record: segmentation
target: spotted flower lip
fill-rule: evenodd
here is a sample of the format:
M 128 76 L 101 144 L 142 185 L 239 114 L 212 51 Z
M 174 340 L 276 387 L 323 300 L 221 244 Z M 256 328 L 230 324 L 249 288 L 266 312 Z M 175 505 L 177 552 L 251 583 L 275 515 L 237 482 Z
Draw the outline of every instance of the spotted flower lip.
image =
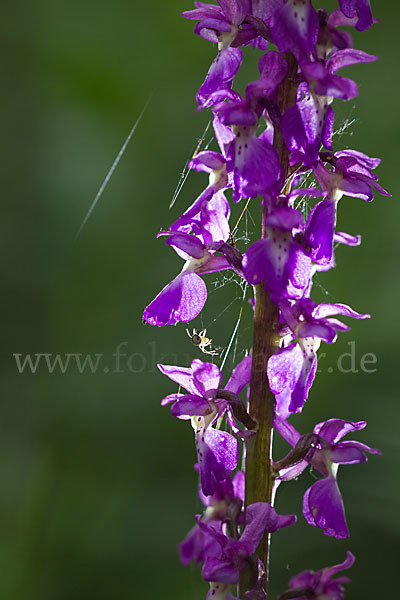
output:
M 337 216 L 336 201 L 324 200 L 314 206 L 310 214 L 308 219 L 304 237 L 305 246 L 309 249 L 310 256 L 315 263 L 322 265 L 329 265 L 333 257 L 333 245 L 335 234 L 336 222 Z
M 269 237 L 254 243 L 249 247 L 243 257 L 243 271 L 246 279 L 250 284 L 255 285 L 264 281 L 266 289 L 271 292 L 271 297 L 275 302 L 282 298 L 298 298 L 302 297 L 310 279 L 311 269 L 311 261 L 306 255 L 302 246 L 295 241 L 290 231 L 286 231 L 277 226 L 270 228 Z M 277 213 L 270 217 L 270 222 L 279 224 L 280 219 Z M 292 220 L 288 219 L 288 226 L 295 222 L 297 217 L 292 208 L 291 214 Z
M 344 600 L 344 591 L 343 584 L 348 583 L 350 580 L 346 577 L 342 576 L 334 578 L 339 572 L 351 568 L 355 561 L 354 555 L 348 551 L 344 562 L 330 567 L 326 567 L 316 572 L 309 570 L 304 571 L 292 578 L 289 582 L 289 589 L 284 593 L 279 596 L 278 600 L 299 600 L 303 599 L 326 600 Z
M 282 132 L 286 145 L 291 152 L 290 157 L 290 164 L 293 165 L 300 162 L 306 167 L 314 164 L 318 159 L 321 145 L 328 149 L 332 148 L 331 140 L 333 131 L 334 115 L 333 110 L 325 97 L 321 96 L 312 95 L 306 82 L 299 87 L 299 93 L 297 103 L 287 109 L 282 118 Z
M 269 21 L 269 25 L 273 41 L 278 47 L 281 52 L 286 52 L 290 50 L 295 55 L 299 62 L 310 55 L 315 53 L 315 48 L 318 36 L 319 20 L 317 13 L 312 5 L 311 0 L 302 0 L 300 3 L 293 0 L 287 0 L 287 2 L 280 3 L 280 6 L 273 13 Z
M 228 102 L 220 102 L 213 107 L 222 126 L 230 127 L 233 134 L 226 147 L 227 171 L 233 173 L 233 186 L 234 198 L 236 202 L 242 197 L 255 197 L 259 194 L 263 195 L 275 187 L 279 188 L 282 177 L 282 171 L 278 155 L 271 142 L 269 129 L 265 129 L 260 135 L 256 135 L 257 126 L 263 110 L 273 107 L 276 90 L 286 75 L 289 68 L 284 57 L 277 52 L 271 51 L 261 58 L 259 62 L 260 79 L 247 85 L 244 100 L 239 97 L 228 99 Z

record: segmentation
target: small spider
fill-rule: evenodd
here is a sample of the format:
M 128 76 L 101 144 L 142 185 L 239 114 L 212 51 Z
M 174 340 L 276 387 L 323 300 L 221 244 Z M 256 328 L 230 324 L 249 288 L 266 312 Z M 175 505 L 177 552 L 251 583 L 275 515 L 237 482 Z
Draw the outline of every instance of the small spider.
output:
M 186 330 L 187 334 L 191 339 L 193 344 L 199 348 L 204 354 L 212 355 L 213 356 L 218 355 L 217 351 L 209 349 L 207 351 L 207 347 L 212 345 L 212 339 L 206 337 L 206 328 L 197 333 L 196 329 L 193 328 L 192 334 L 187 328 Z

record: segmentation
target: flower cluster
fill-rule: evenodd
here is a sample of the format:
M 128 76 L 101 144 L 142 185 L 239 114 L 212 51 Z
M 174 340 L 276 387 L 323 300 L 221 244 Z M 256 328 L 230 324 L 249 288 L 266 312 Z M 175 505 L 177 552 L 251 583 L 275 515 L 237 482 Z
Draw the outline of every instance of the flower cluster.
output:
M 143 321 L 160 326 L 190 322 L 200 313 L 208 297 L 203 275 L 231 269 L 250 286 L 262 288 L 269 307 L 276 311 L 269 337 L 275 340 L 263 374 L 275 398 L 273 427 L 293 448 L 286 457 L 270 465 L 275 487 L 298 475 L 311 464 L 322 476 L 304 495 L 303 512 L 308 523 L 337 538 L 349 537 L 343 502 L 336 480 L 338 465 L 365 462 L 367 453 L 380 452 L 356 441 L 340 441 L 345 434 L 362 429 L 367 423 L 332 418 L 316 426 L 312 434 L 300 435 L 288 421 L 291 414 L 302 412 L 316 373 L 318 346 L 335 342 L 338 332 L 349 329 L 338 317 L 369 318 L 344 304 L 316 303 L 311 297 L 313 274 L 335 267 L 334 244 L 359 245 L 360 237 L 336 230 L 338 203 L 342 196 L 355 196 L 371 202 L 374 190 L 389 195 L 378 183 L 374 170 L 381 162 L 357 150 L 333 150 L 332 142 L 334 124 L 333 99 L 350 100 L 358 94 L 356 82 L 339 74 L 343 67 L 374 61 L 378 58 L 354 48 L 351 34 L 342 27 L 354 27 L 361 32 L 374 23 L 368 0 L 339 0 L 338 8 L 331 13 L 313 7 L 311 0 L 218 0 L 218 5 L 195 2 L 195 9 L 182 13 L 185 18 L 196 21 L 194 32 L 217 46 L 217 54 L 196 96 L 199 109 L 211 109 L 214 132 L 220 151 L 202 150 L 189 162 L 189 168 L 209 174 L 208 186 L 167 230 L 159 233 L 184 262 L 182 270 L 144 310 Z M 179 386 L 179 391 L 164 398 L 162 405 L 170 404 L 173 417 L 190 420 L 194 430 L 201 498 L 206 509 L 180 547 L 182 562 L 196 561 L 202 568 L 203 579 L 210 583 L 208 599 L 236 599 L 235 588 L 244 569 L 251 571 L 240 597 L 257 599 L 266 598 L 268 567 L 256 551 L 265 534 L 269 534 L 294 523 L 295 515 L 277 515 L 268 498 L 261 502 L 245 502 L 245 472 L 239 468 L 240 458 L 245 456 L 247 444 L 260 428 L 247 405 L 246 387 L 253 387 L 252 366 L 256 357 L 247 356 L 236 366 L 225 386 L 221 387 L 222 373 L 215 364 L 195 359 L 189 367 L 159 365 L 160 371 Z M 354 558 L 349 552 L 345 563 L 315 573 L 307 571 L 290 580 L 290 590 L 280 597 L 342 599 L 344 578 L 330 579 L 338 571 L 350 567 Z M 230 241 L 230 208 L 227 195 L 236 203 L 259 197 L 262 207 L 262 237 L 248 246 L 242 255 Z M 250 45 L 259 51 L 259 79 L 248 83 L 242 96 L 232 86 L 243 59 L 242 47 Z M 315 203 L 307 219 L 299 209 L 299 197 Z M 307 187 L 309 177 L 316 183 Z

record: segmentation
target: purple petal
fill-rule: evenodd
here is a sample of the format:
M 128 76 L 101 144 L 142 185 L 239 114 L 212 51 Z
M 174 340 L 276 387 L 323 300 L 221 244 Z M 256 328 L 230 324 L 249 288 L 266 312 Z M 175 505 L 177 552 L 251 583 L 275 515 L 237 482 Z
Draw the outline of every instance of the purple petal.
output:
M 192 368 L 181 367 L 170 365 L 157 364 L 157 366 L 161 372 L 179 385 L 186 389 L 190 394 L 200 395 L 199 391 L 195 385 L 193 378 Z
M 284 481 L 289 481 L 298 478 L 309 465 L 308 461 L 303 460 L 288 468 L 284 468 L 279 470 L 279 480 Z
M 218 461 L 224 466 L 227 471 L 232 471 L 237 467 L 239 445 L 236 439 L 227 432 L 221 431 L 210 427 L 206 429 L 205 436 L 205 441 L 214 454 Z
M 237 26 L 240 25 L 250 11 L 250 4 L 249 0 L 217 0 L 222 9 L 225 15 L 229 22 Z
M 274 297 L 290 296 L 295 297 L 305 289 L 309 281 L 311 264 L 309 258 L 305 256 L 303 248 L 298 243 L 294 241 L 290 233 L 273 229 L 270 233 L 271 237 L 256 242 L 249 247 L 243 257 L 243 270 L 246 280 L 253 285 L 265 281 L 266 286 L 271 292 Z
M 297 444 L 301 437 L 300 433 L 295 429 L 293 425 L 284 418 L 278 415 L 275 415 L 274 420 L 274 426 L 277 430 L 280 435 L 293 447 Z
M 191 235 L 182 232 L 178 232 L 173 234 L 166 240 L 166 244 L 174 247 L 179 249 L 185 253 L 189 256 L 197 259 L 201 259 L 204 255 L 204 249 L 203 245 L 199 239 Z
M 331 448 L 329 452 L 329 458 L 332 462 L 340 464 L 352 464 L 366 462 L 367 460 L 366 452 L 374 454 L 382 455 L 381 451 L 378 449 L 371 448 L 365 444 L 355 441 L 344 441 Z
M 297 329 L 297 336 L 300 338 L 314 338 L 323 340 L 327 343 L 331 343 L 335 342 L 337 335 L 335 328 L 331 326 L 327 323 L 317 322 L 304 322 L 299 325 Z
M 221 122 L 225 125 L 234 125 L 244 127 L 254 127 L 257 123 L 257 116 L 253 110 L 243 103 L 226 103 L 220 108 L 218 112 Z
M 243 471 L 239 470 L 240 471 L 237 471 L 234 477 L 232 482 L 233 484 L 233 488 L 235 497 L 239 498 L 244 504 L 245 496 L 245 475 Z
M 282 231 L 290 231 L 294 228 L 298 228 L 302 227 L 303 223 L 303 219 L 302 215 L 300 211 L 289 207 L 280 207 L 275 209 L 266 216 L 265 223 L 266 227 L 272 228 L 276 228 Z
M 228 169 L 233 170 L 234 176 L 234 198 L 236 202 L 242 197 L 255 197 L 259 194 L 264 194 L 279 180 L 281 173 L 281 168 L 278 155 L 274 147 L 263 139 L 258 138 L 245 128 L 242 127 L 237 130 L 235 141 L 231 144 L 227 157 L 228 161 Z
M 197 416 L 206 416 L 212 413 L 212 409 L 209 403 L 205 398 L 201 398 L 197 395 L 186 395 L 181 398 L 172 406 L 171 411 L 172 416 L 176 417 L 180 417 L 184 416 L 188 417 Z
M 206 395 L 209 390 L 217 390 L 220 386 L 222 375 L 217 365 L 210 363 L 201 361 L 200 359 L 196 359 L 191 362 L 191 367 L 193 375 L 193 382 L 202 395 Z
M 283 0 L 252 0 L 252 12 L 251 14 L 261 19 L 267 23 L 271 17 L 283 4 Z
M 271 51 L 264 55 L 263 55 L 259 61 L 258 66 L 261 78 L 265 78 L 271 81 L 270 85 L 273 85 L 273 89 L 274 91 L 287 75 L 288 71 L 288 64 L 285 58 L 279 53 L 275 51 Z
M 179 322 L 188 322 L 194 319 L 201 311 L 206 301 L 207 295 L 207 290 L 204 281 L 195 273 L 188 271 L 182 271 L 174 280 L 168 284 L 163 289 L 158 295 L 146 308 L 143 315 L 143 320 L 151 325 L 163 326 L 168 324 L 173 326 Z
M 193 267 L 193 271 L 199 274 L 205 274 L 210 273 L 217 272 L 231 268 L 231 264 L 224 256 L 208 255 L 207 260 Z
M 347 552 L 347 558 L 343 563 L 329 567 L 324 568 L 316 572 L 309 570 L 301 572 L 290 580 L 289 585 L 291 589 L 279 598 L 292 598 L 296 600 L 301 598 L 310 597 L 329 600 L 343 600 L 344 596 L 343 584 L 350 580 L 346 577 L 339 577 L 332 580 L 331 578 L 340 571 L 350 568 L 354 562 L 354 557 L 351 552 Z
M 250 383 L 251 378 L 252 358 L 250 355 L 246 357 L 235 367 L 229 380 L 224 389 L 232 392 L 236 394 L 240 394 L 244 387 Z
M 250 550 L 249 554 L 253 554 L 258 546 L 263 536 L 266 531 L 272 533 L 276 532 L 279 528 L 290 526 L 296 522 L 296 515 L 278 515 L 274 509 L 269 503 L 263 502 L 256 502 L 246 507 L 246 526 L 239 541 L 248 545 Z
M 226 150 L 229 144 L 233 141 L 235 137 L 230 127 L 225 126 L 220 120 L 217 114 L 215 114 L 213 120 L 213 126 L 216 139 L 220 148 L 224 155 L 226 155 Z
M 336 225 L 336 203 L 331 200 L 323 200 L 314 207 L 310 213 L 306 227 L 305 236 L 306 243 L 310 248 L 310 255 L 313 261 L 319 264 L 326 265 L 330 263 L 332 259 L 334 234 Z
M 230 33 L 232 29 L 231 24 L 227 23 L 223 16 L 216 16 L 204 17 L 200 22 L 196 24 L 194 28 L 194 32 L 199 35 L 208 39 L 208 33 L 202 30 L 215 30 L 215 32 L 221 32 Z
M 330 57 L 326 63 L 326 67 L 329 72 L 334 73 L 338 70 L 347 66 L 362 63 L 367 63 L 372 62 L 377 60 L 379 58 L 377 56 L 368 54 L 365 52 L 352 48 L 345 48 L 347 49 L 339 50 Z
M 354 555 L 349 551 L 347 551 L 347 555 L 344 562 L 334 566 L 323 569 L 321 576 L 321 581 L 326 581 L 332 578 L 332 576 L 341 571 L 351 568 L 355 561 Z
M 200 217 L 200 224 L 201 236 L 205 246 L 209 249 L 213 248 L 218 249 L 215 244 L 220 242 L 224 242 L 229 238 L 230 230 L 228 221 L 229 215 L 229 205 L 223 193 L 224 192 L 217 192 L 209 203 L 203 207 Z
M 297 151 L 304 154 L 303 163 L 307 166 L 311 165 L 318 160 L 318 154 L 321 143 L 325 120 L 327 117 L 329 108 L 326 103 L 321 103 L 312 97 L 300 101 L 285 111 L 282 120 L 282 131 L 285 142 L 290 151 Z
M 208 557 L 219 556 L 221 551 L 220 547 L 216 540 L 196 525 L 195 525 L 190 531 L 183 542 L 179 546 L 181 564 L 188 565 L 193 559 L 199 566 Z M 213 527 L 222 527 L 218 522 L 213 522 Z
M 355 27 L 358 31 L 362 31 L 370 28 L 373 24 L 373 20 L 369 2 L 369 0 L 339 0 L 340 8 L 345 16 L 349 18 L 353 18 L 356 14 L 358 16 L 358 20 Z
M 308 82 L 313 81 L 313 88 L 315 93 L 321 96 L 331 96 L 347 100 L 352 98 L 359 94 L 356 83 L 349 79 L 332 74 L 319 62 L 303 64 L 302 70 Z
M 267 367 L 267 373 L 271 391 L 275 394 L 279 394 L 286 388 L 293 390 L 303 366 L 303 354 L 299 345 L 295 341 L 288 346 L 280 349 L 268 360 Z
M 335 156 L 339 158 L 348 156 L 356 159 L 357 163 L 369 170 L 374 169 L 378 167 L 382 159 L 370 157 L 362 152 L 354 150 L 346 149 L 347 150 L 342 150 L 335 153 Z
M 309 391 L 314 380 L 317 367 L 317 358 L 315 352 L 313 356 L 307 356 L 305 352 L 303 355 L 303 366 L 292 393 L 291 402 L 289 406 L 289 411 L 292 413 L 301 412 L 305 401 L 307 400 Z
M 208 173 L 213 171 L 217 171 L 223 168 L 225 164 L 225 160 L 223 156 L 217 152 L 211 151 L 200 151 L 195 157 L 190 160 L 188 164 L 188 168 L 193 169 L 197 171 L 204 171 Z
M 343 232 L 336 232 L 334 236 L 334 242 L 339 243 L 350 246 L 357 246 L 361 244 L 361 236 L 359 235 L 354 236 Z
M 177 220 L 171 227 L 170 229 L 174 231 L 183 229 L 187 231 L 188 223 L 191 229 L 192 223 L 192 219 L 198 215 L 204 207 L 212 198 L 214 194 L 215 190 L 214 186 L 208 186 L 200 195 L 194 202 Z
M 341 177 L 339 182 L 338 187 L 345 195 L 360 198 L 367 202 L 371 202 L 373 198 L 373 194 L 370 183 L 364 181 L 358 176 L 347 175 L 342 177 Z
M 335 444 L 342 438 L 349 433 L 362 430 L 366 425 L 366 421 L 355 422 L 347 421 L 340 419 L 330 419 L 326 421 L 318 424 L 314 428 L 314 432 L 326 441 Z
M 172 393 L 174 394 L 170 394 L 163 398 L 163 399 L 161 402 L 161 406 L 166 406 L 171 403 L 174 402 L 175 402 L 185 394 L 177 393 Z
M 239 572 L 230 562 L 218 559 L 219 558 L 207 558 L 202 570 L 202 576 L 205 581 L 225 583 L 230 584 L 234 584 L 238 583 L 239 577 Z M 213 598 L 217 598 L 219 597 L 214 595 Z
M 201 3 L 201 7 L 188 11 L 181 12 L 181 16 L 190 20 L 199 20 L 207 18 L 222 18 L 222 12 L 219 6 L 210 4 Z
M 303 503 L 303 513 L 308 523 L 313 526 L 323 529 L 325 535 L 332 536 L 338 539 L 343 539 L 348 537 L 349 533 L 346 522 L 343 502 L 336 480 L 332 475 L 318 481 L 308 489 L 304 496 Z
M 327 149 L 332 150 L 332 140 L 334 121 L 334 112 L 332 106 L 328 106 L 325 112 L 325 120 L 323 125 L 322 136 L 321 134 L 322 143 Z
M 315 352 L 308 357 L 306 352 L 296 342 L 289 346 L 280 350 L 268 360 L 267 373 L 272 391 L 277 394 L 285 392 L 290 395 L 290 403 L 287 407 L 288 396 L 284 395 L 283 398 L 277 397 L 277 408 L 280 415 L 285 417 L 287 412 L 293 413 L 300 412 L 308 396 L 309 390 L 314 379 L 317 365 Z
M 228 47 L 221 49 L 216 58 L 213 62 L 208 72 L 205 80 L 200 88 L 196 98 L 199 105 L 203 105 L 212 93 L 223 88 L 231 88 L 233 80 L 240 66 L 242 58 L 242 50 L 235 48 Z
M 312 313 L 313 318 L 318 319 L 329 317 L 338 314 L 358 319 L 363 319 L 370 318 L 370 314 L 362 314 L 357 312 L 352 309 L 348 305 L 337 303 L 339 304 L 319 303 L 314 309 Z
M 202 491 L 205 496 L 212 496 L 215 492 L 217 488 L 217 483 L 226 479 L 229 475 L 225 469 L 224 464 L 219 461 L 204 439 L 204 428 L 202 430 L 196 433 L 196 447 L 198 458 L 198 462 L 200 474 L 201 486 Z M 215 431 L 211 427 L 206 430 Z M 196 417 L 196 419 L 204 419 L 201 417 Z

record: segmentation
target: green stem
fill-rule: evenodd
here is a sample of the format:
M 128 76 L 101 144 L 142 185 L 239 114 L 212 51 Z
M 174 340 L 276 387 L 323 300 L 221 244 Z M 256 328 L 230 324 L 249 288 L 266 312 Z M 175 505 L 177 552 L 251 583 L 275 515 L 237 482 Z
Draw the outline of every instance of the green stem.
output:
M 267 362 L 276 349 L 275 343 L 276 337 L 275 328 L 279 319 L 278 307 L 271 301 L 269 292 L 266 292 L 264 283 L 255 286 L 254 328 L 252 370 L 250 389 L 249 408 L 250 417 L 258 424 L 258 432 L 249 439 L 246 446 L 246 462 L 245 466 L 246 474 L 245 486 L 246 492 L 245 507 L 255 502 L 272 502 L 273 484 L 271 465 L 272 442 L 275 399 L 269 387 L 267 376 Z M 289 65 L 289 73 L 278 89 L 278 105 L 282 115 L 287 108 L 295 103 L 297 86 L 293 80 L 297 70 L 297 64 L 293 56 L 289 52 L 285 57 Z M 257 575 L 256 569 L 250 565 L 241 572 L 239 584 L 239 598 L 244 599 L 245 592 L 250 590 L 255 586 Z M 285 179 L 289 174 L 289 154 L 284 142 L 280 128 L 275 128 L 274 145 L 279 155 L 281 163 L 285 173 Z M 264 563 L 267 574 L 264 591 L 268 592 L 269 545 L 270 544 L 268 532 L 263 538 L 257 550 L 257 557 Z M 263 207 L 262 225 L 262 238 L 266 238 L 268 234 L 265 222 L 267 207 Z

